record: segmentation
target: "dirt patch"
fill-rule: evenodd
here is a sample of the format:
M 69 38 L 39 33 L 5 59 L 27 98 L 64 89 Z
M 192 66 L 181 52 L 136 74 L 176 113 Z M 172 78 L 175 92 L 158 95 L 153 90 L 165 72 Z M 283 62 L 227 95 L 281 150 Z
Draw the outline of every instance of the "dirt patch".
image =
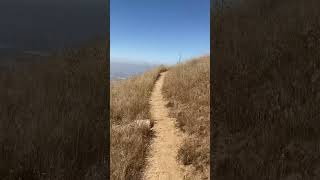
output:
M 179 164 L 177 160 L 177 154 L 180 146 L 182 142 L 182 135 L 176 127 L 175 124 L 175 119 L 169 117 L 169 111 L 166 105 L 168 103 L 164 98 L 162 94 L 162 88 L 166 72 L 160 74 L 161 75 L 156 83 L 151 96 L 150 102 L 151 108 L 150 107 L 151 116 L 155 123 L 153 129 L 155 136 L 150 146 L 150 153 L 147 159 L 148 163 L 144 175 L 144 179 L 149 180 L 176 180 L 183 179 L 182 165 Z

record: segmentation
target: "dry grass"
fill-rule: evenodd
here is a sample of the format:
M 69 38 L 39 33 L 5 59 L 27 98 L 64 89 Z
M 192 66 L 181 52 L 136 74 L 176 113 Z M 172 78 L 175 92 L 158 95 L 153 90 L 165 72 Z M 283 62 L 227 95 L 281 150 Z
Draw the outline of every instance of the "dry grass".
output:
M 234 7 L 216 11 L 212 19 L 213 49 L 214 68 L 213 91 L 214 98 L 212 106 L 213 110 L 213 143 L 212 147 L 214 159 L 214 174 L 213 179 L 259 179 L 263 180 L 276 179 L 320 179 L 320 137 L 319 104 L 320 96 L 319 92 L 320 56 L 320 13 L 319 9 L 320 1 L 312 0 L 308 1 L 292 0 L 244 0 Z
M 41 62 L 31 62 L 27 64 L 19 64 L 0 72 L 0 115 L 0 179 L 8 180 L 13 179 L 91 179 L 102 178 L 103 173 L 104 147 L 104 128 L 106 113 L 106 89 L 107 81 L 105 49 L 97 47 L 68 51 L 63 56 L 46 58 Z
M 165 96 L 169 101 L 169 105 L 171 111 L 171 115 L 177 119 L 178 124 L 177 124 L 180 129 L 188 135 L 179 151 L 178 157 L 184 165 L 191 165 L 190 167 L 192 171 L 187 177 L 191 179 L 196 179 L 196 177 L 203 179 L 209 179 L 210 155 L 210 150 L 209 146 L 210 142 L 210 89 L 209 91 L 210 83 L 210 56 L 205 56 L 174 66 L 169 70 L 164 82 L 163 91 Z
M 143 127 L 127 126 L 130 128 L 118 128 L 127 125 L 138 119 L 150 119 L 149 106 L 149 99 L 155 82 L 159 76 L 160 72 L 166 71 L 164 67 L 161 66 L 153 70 L 145 72 L 144 74 L 135 76 L 125 80 L 114 81 L 111 85 L 110 96 L 111 97 L 110 106 L 111 133 L 110 158 L 110 178 L 113 180 L 134 180 L 141 179 L 141 173 L 144 167 L 146 155 L 146 152 L 150 139 L 152 135 L 148 129 Z

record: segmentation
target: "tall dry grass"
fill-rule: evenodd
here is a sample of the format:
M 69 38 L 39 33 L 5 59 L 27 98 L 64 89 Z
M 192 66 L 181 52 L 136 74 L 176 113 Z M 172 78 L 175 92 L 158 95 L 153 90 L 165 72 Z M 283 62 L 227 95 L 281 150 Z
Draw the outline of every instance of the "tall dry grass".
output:
M 149 99 L 155 82 L 159 76 L 160 72 L 167 70 L 162 66 L 154 69 L 127 79 L 112 82 L 110 89 L 110 110 L 111 132 L 110 159 L 110 178 L 113 180 L 136 180 L 141 179 L 142 172 L 145 164 L 146 152 L 150 139 L 152 135 L 147 127 L 126 126 L 135 120 L 142 119 L 150 119 L 149 106 Z
M 175 66 L 171 67 L 166 76 L 164 82 L 163 91 L 165 96 L 169 101 L 168 107 L 170 107 L 171 115 L 177 119 L 178 126 L 182 131 L 186 133 L 186 137 L 178 153 L 178 158 L 182 163 L 190 168 L 189 173 L 186 179 L 208 179 L 210 170 L 210 93 L 210 56 L 203 56 L 205 57 L 200 57 Z
M 29 61 L 29 63 L 13 65 L 11 69 L 0 72 L 0 172 L 0 179 L 8 180 L 15 179 L 92 179 L 103 178 L 105 156 L 104 152 L 105 144 L 104 140 L 105 122 L 107 114 L 106 108 L 107 92 L 106 49 L 101 46 L 69 50 L 60 56 L 51 58 L 38 62 Z
M 214 179 L 259 179 L 263 180 L 278 179 L 320 179 L 320 159 L 319 143 L 320 138 L 319 103 L 320 41 L 320 13 L 319 9 L 320 1 L 312 0 L 308 1 L 294 0 L 242 0 L 236 5 L 223 9 L 214 9 L 212 21 L 212 34 L 214 67 L 213 72 L 213 127 L 214 131 L 212 148 L 214 160 Z

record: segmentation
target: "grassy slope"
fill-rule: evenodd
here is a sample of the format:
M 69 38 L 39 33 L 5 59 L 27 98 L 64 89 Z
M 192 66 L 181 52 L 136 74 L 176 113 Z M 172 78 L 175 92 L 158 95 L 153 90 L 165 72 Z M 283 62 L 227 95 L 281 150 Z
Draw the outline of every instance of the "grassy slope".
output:
M 80 179 L 101 178 L 103 170 L 104 127 L 106 112 L 106 86 L 107 82 L 105 49 L 98 46 L 94 48 L 84 48 L 78 51 L 69 51 L 61 57 L 52 57 L 41 62 L 32 62 L 26 65 L 18 65 L 8 70 L 0 72 L 0 143 L 0 179 Z
M 213 57 L 216 61 L 213 71 L 215 75 L 213 87 L 214 91 L 214 120 L 213 125 L 215 130 L 212 148 L 214 152 L 214 179 L 278 179 L 285 178 L 320 179 L 320 158 L 319 144 L 320 140 L 319 105 L 320 96 L 319 91 L 320 56 L 319 52 L 320 44 L 320 20 L 319 1 L 311 0 L 307 2 L 296 0 L 263 0 L 254 1 L 246 0 L 236 8 L 222 11 L 214 16 L 212 32 L 214 36 Z
M 131 127 L 127 128 L 118 128 L 123 127 L 137 119 L 150 119 L 149 108 L 149 99 L 155 82 L 160 72 L 164 70 L 164 67 L 159 67 L 140 75 L 135 76 L 126 80 L 121 80 L 112 82 L 110 96 L 111 96 L 110 107 L 111 133 L 111 137 L 110 154 L 111 158 L 110 165 L 110 174 L 112 180 L 125 180 L 129 179 L 132 180 L 141 179 L 141 173 L 145 164 L 146 151 L 151 135 L 148 129 Z
M 210 89 L 209 91 L 210 83 L 210 57 L 204 56 L 185 63 L 176 65 L 169 70 L 164 82 L 163 92 L 165 96 L 171 103 L 171 116 L 176 118 L 180 129 L 188 135 L 179 151 L 178 157 L 184 165 L 192 165 L 192 174 L 189 174 L 189 178 L 201 177 L 205 179 L 209 177 L 209 169 L 210 161 L 209 157 L 210 151 L 209 147 L 210 141 Z

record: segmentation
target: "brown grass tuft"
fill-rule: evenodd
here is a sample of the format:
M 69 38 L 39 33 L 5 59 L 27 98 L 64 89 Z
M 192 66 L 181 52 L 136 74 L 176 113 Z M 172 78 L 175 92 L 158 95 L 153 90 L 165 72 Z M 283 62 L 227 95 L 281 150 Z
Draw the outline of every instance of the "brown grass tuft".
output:
M 86 179 L 92 177 L 102 178 L 103 169 L 104 129 L 106 113 L 106 89 L 107 81 L 105 49 L 98 47 L 67 51 L 63 56 L 51 57 L 40 62 L 29 62 L 25 64 L 17 64 L 8 69 L 0 72 L 0 143 L 0 179 Z
M 204 56 L 172 67 L 168 72 L 164 82 L 163 90 L 165 97 L 169 100 L 168 107 L 172 106 L 171 108 L 171 115 L 177 119 L 177 126 L 188 135 L 179 151 L 178 158 L 186 165 L 192 165 L 195 172 L 197 174 L 203 179 L 208 179 L 209 175 L 210 157 L 210 151 L 209 147 L 210 141 L 210 89 L 209 91 L 210 83 L 210 56 Z M 190 174 L 188 178 L 192 178 L 194 175 Z
M 320 41 L 320 13 L 319 9 L 320 1 L 314 0 L 307 1 L 295 0 L 245 0 L 230 8 L 214 11 L 216 13 L 212 19 L 213 49 L 214 66 L 213 91 L 214 98 L 212 106 L 213 110 L 213 122 L 214 136 L 212 148 L 214 159 L 214 179 L 259 179 L 263 180 L 276 179 L 320 179 L 319 169 L 320 159 L 319 142 L 320 138 L 319 107 Z
M 111 85 L 110 117 L 111 123 L 111 131 L 110 160 L 111 158 L 110 167 L 111 180 L 136 180 L 141 179 L 141 174 L 145 164 L 146 152 L 150 139 L 152 135 L 149 128 L 142 126 L 127 126 L 136 120 L 143 119 L 150 119 L 151 121 L 149 110 L 149 99 L 155 82 L 158 78 L 160 73 L 167 69 L 161 66 L 153 70 L 145 72 L 144 74 L 135 76 L 125 80 L 114 81 Z

